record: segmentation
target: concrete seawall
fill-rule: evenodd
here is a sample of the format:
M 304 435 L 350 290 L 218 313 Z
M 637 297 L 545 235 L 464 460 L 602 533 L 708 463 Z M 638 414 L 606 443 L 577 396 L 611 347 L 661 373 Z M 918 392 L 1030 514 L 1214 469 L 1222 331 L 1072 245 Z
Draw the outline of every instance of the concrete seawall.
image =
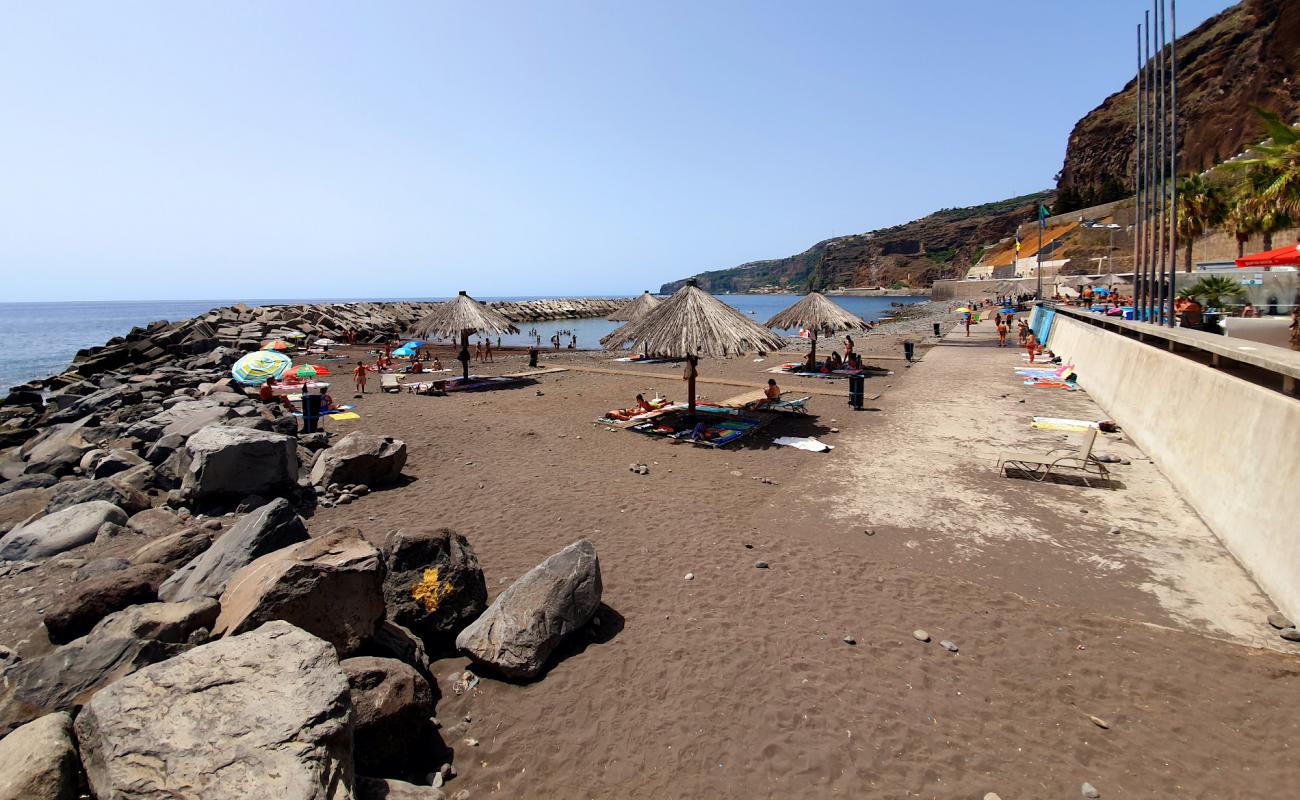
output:
M 1300 617 L 1300 493 L 1296 483 L 1300 470 L 1300 400 L 1156 347 L 1057 313 L 1048 341 L 1049 347 L 1078 369 L 1080 384 L 1148 455 L 1279 607 L 1294 619 Z

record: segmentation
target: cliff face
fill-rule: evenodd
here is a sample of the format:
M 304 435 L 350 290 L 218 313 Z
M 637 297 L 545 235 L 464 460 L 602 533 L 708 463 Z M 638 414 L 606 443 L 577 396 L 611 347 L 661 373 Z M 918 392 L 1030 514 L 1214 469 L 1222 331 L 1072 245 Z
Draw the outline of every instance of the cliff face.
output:
M 1252 107 L 1270 108 L 1292 122 L 1300 115 L 1300 3 L 1295 0 L 1245 0 L 1214 17 L 1178 39 L 1179 172 L 1202 171 L 1235 154 L 1262 137 L 1262 128 Z M 1058 177 L 1058 212 L 1114 200 L 1131 192 L 1134 180 L 1134 140 L 1136 81 L 1132 80 L 1077 123 L 1070 136 L 1063 169 Z
M 1038 201 L 1051 202 L 1051 192 L 1043 192 L 967 208 L 945 209 L 918 220 L 890 228 L 821 241 L 800 254 L 780 259 L 752 262 L 728 269 L 708 272 L 695 276 L 702 288 L 712 292 L 742 292 L 772 286 L 801 291 L 854 286 L 887 286 L 899 281 L 911 286 L 925 286 L 937 279 L 960 277 L 979 259 L 984 245 L 1010 235 L 1019 223 L 1034 218 Z M 681 287 L 685 279 L 664 284 L 660 293 L 671 293 Z

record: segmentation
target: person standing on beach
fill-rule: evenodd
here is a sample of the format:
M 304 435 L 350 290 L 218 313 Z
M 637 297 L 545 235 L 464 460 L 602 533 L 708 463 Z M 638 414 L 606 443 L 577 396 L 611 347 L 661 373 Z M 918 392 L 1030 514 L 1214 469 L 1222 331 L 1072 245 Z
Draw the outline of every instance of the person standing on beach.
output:
M 1029 355 L 1029 363 L 1033 365 L 1037 345 L 1036 336 L 1032 330 L 1027 330 L 1025 342 Z
M 475 362 L 483 362 L 483 345 L 481 340 L 476 340 L 475 345 L 474 358 Z
M 370 369 L 365 365 L 363 361 L 358 361 L 353 373 L 354 383 L 356 392 L 364 394 L 367 380 L 367 373 Z
M 847 361 L 854 351 L 854 341 L 851 335 L 846 334 L 844 338 L 844 359 Z
M 996 324 L 999 340 L 998 347 L 1006 347 L 1006 339 L 1008 332 L 1008 326 L 1006 322 L 999 317 Z
M 966 337 L 970 337 L 970 329 L 972 324 L 973 318 L 973 312 L 968 312 L 965 316 L 964 322 L 965 328 L 966 334 L 965 332 Z
M 483 357 L 486 362 L 493 362 L 492 343 L 490 337 L 484 341 Z

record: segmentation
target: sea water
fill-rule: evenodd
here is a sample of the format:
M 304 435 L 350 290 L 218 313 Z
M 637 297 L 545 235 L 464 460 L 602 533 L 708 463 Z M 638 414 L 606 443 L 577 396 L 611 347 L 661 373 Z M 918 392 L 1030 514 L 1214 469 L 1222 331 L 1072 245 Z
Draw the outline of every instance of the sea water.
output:
M 342 300 L 225 300 L 166 302 L 90 302 L 0 303 L 0 394 L 16 385 L 62 372 L 79 349 L 106 344 L 112 337 L 125 336 L 132 328 L 160 320 L 179 321 L 240 301 L 252 305 L 297 302 L 350 302 Z M 520 324 L 521 334 L 499 337 L 504 346 L 525 346 L 537 340 L 528 334 L 535 329 L 544 349 L 549 347 L 552 334 L 562 331 L 564 348 L 576 334 L 578 349 L 599 348 L 599 340 L 621 324 L 599 318 L 558 320 Z M 721 299 L 761 324 L 801 298 L 794 295 L 720 295 Z M 836 296 L 832 299 L 851 312 L 872 321 L 889 315 L 894 303 L 911 304 L 925 298 Z M 512 297 L 508 298 L 479 298 L 487 300 L 520 300 L 536 298 Z M 443 301 L 448 298 L 417 298 Z M 798 331 L 781 331 L 792 335 Z

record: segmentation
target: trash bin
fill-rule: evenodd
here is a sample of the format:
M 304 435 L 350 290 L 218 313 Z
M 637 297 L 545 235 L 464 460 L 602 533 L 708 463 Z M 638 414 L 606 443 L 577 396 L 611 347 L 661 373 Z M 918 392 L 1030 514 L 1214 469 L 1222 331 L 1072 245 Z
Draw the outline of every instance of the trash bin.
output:
M 849 387 L 849 405 L 857 410 L 862 410 L 863 406 L 865 390 L 865 376 L 858 374 L 856 375 L 850 375 L 848 379 Z
M 529 368 L 538 368 L 538 359 L 539 353 L 537 348 L 530 346 L 529 351 Z
M 321 414 L 322 394 L 309 394 L 304 392 L 302 396 L 302 418 L 303 422 L 302 433 L 309 434 L 317 432 Z
M 913 360 L 915 344 L 910 340 L 904 340 L 904 346 L 905 358 L 909 363 Z
M 942 337 L 941 328 L 941 323 L 935 322 L 933 325 L 934 337 Z

